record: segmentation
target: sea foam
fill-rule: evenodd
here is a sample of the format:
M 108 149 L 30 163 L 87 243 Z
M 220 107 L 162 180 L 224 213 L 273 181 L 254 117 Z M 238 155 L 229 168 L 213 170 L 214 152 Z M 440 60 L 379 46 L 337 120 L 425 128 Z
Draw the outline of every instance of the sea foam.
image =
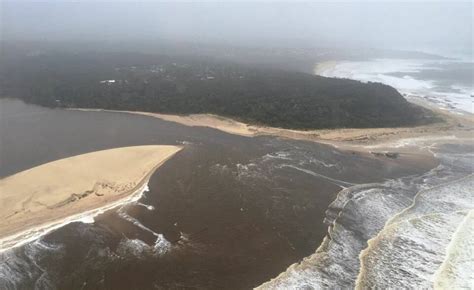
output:
M 326 213 L 325 223 L 329 226 L 328 233 L 320 246 L 314 254 L 291 266 L 277 277 L 259 287 L 261 289 L 297 289 L 314 288 L 318 289 L 335 288 L 353 288 L 356 284 L 356 280 L 359 274 L 360 264 L 359 255 L 367 246 L 367 241 L 375 237 L 385 227 L 385 223 L 396 215 L 411 207 L 416 193 L 422 190 L 427 190 L 457 179 L 472 173 L 472 165 L 474 161 L 474 155 L 470 153 L 453 153 L 442 146 L 438 147 L 427 144 L 436 152 L 441 164 L 427 173 L 416 176 L 409 176 L 394 180 L 389 180 L 381 184 L 374 184 L 356 185 L 340 191 L 336 199 L 330 206 Z M 403 264 L 403 259 L 395 259 L 390 263 Z M 442 252 L 437 258 L 440 262 L 443 258 Z M 462 220 L 463 215 L 459 215 L 457 221 Z
M 452 239 L 446 251 L 445 259 L 434 276 L 434 289 L 446 289 L 450 288 L 457 289 L 474 289 L 474 236 L 474 210 L 471 210 L 465 217 L 463 221 L 459 226 L 454 234 Z
M 436 80 L 423 75 L 423 71 L 442 71 L 446 65 L 455 64 L 459 60 L 402 59 L 384 59 L 382 58 L 365 61 L 350 61 L 338 62 L 333 65 L 319 64 L 315 69 L 315 73 L 323 76 L 330 77 L 354 79 L 364 82 L 380 82 L 394 87 L 409 98 L 410 95 L 415 95 L 423 98 L 441 108 L 455 112 L 462 113 L 474 113 L 474 107 L 472 103 L 472 95 L 474 95 L 474 89 L 472 85 L 465 84 L 460 81 L 443 79 Z
M 377 287 L 390 287 L 405 288 L 409 287 L 422 288 L 432 288 L 435 273 L 442 263 L 449 243 L 453 238 L 458 227 L 474 207 L 474 197 L 471 192 L 474 187 L 474 175 L 470 175 L 461 179 L 448 183 L 444 183 L 436 187 L 420 191 L 416 196 L 414 203 L 409 207 L 393 217 L 378 234 L 378 235 L 369 241 L 367 249 L 361 252 L 361 268 L 357 281 L 357 288 L 361 289 Z
M 146 191 L 149 191 L 148 184 L 144 183 L 137 191 L 127 197 L 108 204 L 102 207 L 66 217 L 66 218 L 46 224 L 43 224 L 11 236 L 0 239 L 0 253 L 13 248 L 27 244 L 40 238 L 66 225 L 74 222 L 93 223 L 95 217 L 107 211 L 127 203 L 136 202 L 141 198 Z

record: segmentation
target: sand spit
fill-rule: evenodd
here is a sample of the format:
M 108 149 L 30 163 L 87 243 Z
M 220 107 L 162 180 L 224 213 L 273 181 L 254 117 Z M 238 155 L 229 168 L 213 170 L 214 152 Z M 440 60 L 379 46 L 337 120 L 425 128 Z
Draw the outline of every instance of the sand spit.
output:
M 106 112 L 125 113 L 141 115 L 157 118 L 166 121 L 173 122 L 192 127 L 207 127 L 216 129 L 228 133 L 237 135 L 250 137 L 258 135 L 258 129 L 259 127 L 246 124 L 232 119 L 211 114 L 202 114 L 180 115 L 175 115 L 156 113 L 136 111 L 128 111 L 85 108 L 69 108 L 69 110 L 88 111 L 92 111 L 96 112 L 101 111 Z
M 162 120 L 173 122 L 188 126 L 210 127 L 227 133 L 250 137 L 265 135 L 275 136 L 292 139 L 311 141 L 333 145 L 343 148 L 347 147 L 351 149 L 356 148 L 362 145 L 366 146 L 396 142 L 402 139 L 424 137 L 429 136 L 429 138 L 450 135 L 454 136 L 457 138 L 471 138 L 474 133 L 474 116 L 469 114 L 463 115 L 457 115 L 435 107 L 422 99 L 412 95 L 409 100 L 413 103 L 423 106 L 437 113 L 444 121 L 427 125 L 412 127 L 384 128 L 355 128 L 310 130 L 306 131 L 253 125 L 247 124 L 228 118 L 210 114 L 194 114 L 186 116 L 134 111 L 126 111 L 78 108 L 70 110 L 93 111 L 100 111 L 124 113 L 143 115 L 158 118 Z
M 72 217 L 78 220 L 85 217 L 84 213 L 90 214 L 95 210 L 106 208 L 110 205 L 116 206 L 123 201 L 127 202 L 134 194 L 143 192 L 152 173 L 182 148 L 177 146 L 148 145 L 118 148 L 94 152 L 71 157 L 47 163 L 7 177 L 0 180 L 0 251 L 6 247 L 12 247 L 12 237 L 17 237 L 21 240 L 29 232 L 41 232 L 43 228 L 56 227 Z

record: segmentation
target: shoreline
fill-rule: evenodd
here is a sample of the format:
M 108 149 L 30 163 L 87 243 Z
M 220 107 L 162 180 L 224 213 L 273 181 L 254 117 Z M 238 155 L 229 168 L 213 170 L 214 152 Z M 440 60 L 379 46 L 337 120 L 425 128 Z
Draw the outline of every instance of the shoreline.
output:
M 333 129 L 299 130 L 253 125 L 234 120 L 229 118 L 211 114 L 176 115 L 136 111 L 99 109 L 93 108 L 64 108 L 67 110 L 91 112 L 107 112 L 133 114 L 151 117 L 191 127 L 207 127 L 227 133 L 246 137 L 269 136 L 298 140 L 315 142 L 330 145 L 340 149 L 344 149 L 360 151 L 367 151 L 366 148 L 384 147 L 389 148 L 397 144 L 401 139 L 408 139 L 428 137 L 435 138 L 450 136 L 457 138 L 468 138 L 474 133 L 474 115 L 460 115 L 438 108 L 417 96 L 409 96 L 409 102 L 423 107 L 432 111 L 443 120 L 432 124 L 409 127 L 375 128 L 347 128 Z
M 111 210 L 117 207 L 125 205 L 129 203 L 135 202 L 141 198 L 144 192 L 148 191 L 148 178 L 143 186 L 139 188 L 128 196 L 122 199 L 119 199 L 114 202 L 101 207 L 74 214 L 65 218 L 56 220 L 52 222 L 38 225 L 32 228 L 4 237 L 0 239 L 0 253 L 24 245 L 50 233 L 55 230 L 74 222 L 90 223 L 94 223 L 94 218 L 99 215 L 109 210 Z
M 462 85 L 454 83 L 448 86 L 454 91 L 449 92 L 442 89 L 436 89 L 436 81 L 428 79 L 423 80 L 409 77 L 410 80 L 422 82 L 421 88 L 415 88 L 411 86 L 404 86 L 397 82 L 403 80 L 392 80 L 383 78 L 391 74 L 388 73 L 372 71 L 365 71 L 364 68 L 357 68 L 357 64 L 375 62 L 375 66 L 379 66 L 390 65 L 385 63 L 377 63 L 377 62 L 392 59 L 390 58 L 372 58 L 364 60 L 329 60 L 316 63 L 313 68 L 313 74 L 325 77 L 343 79 L 352 79 L 366 83 L 371 81 L 383 83 L 391 86 L 395 88 L 407 99 L 411 96 L 418 96 L 429 105 L 444 111 L 451 111 L 455 114 L 464 115 L 462 114 L 474 115 L 472 104 L 472 90 L 471 86 Z M 362 70 L 362 74 L 374 74 L 369 78 L 366 76 L 361 78 L 356 75 L 359 70 Z M 427 64 L 423 62 L 417 64 L 422 72 L 422 67 Z M 355 64 L 355 67 L 348 68 L 344 65 L 351 64 Z M 431 88 L 423 88 L 423 82 L 425 82 L 424 86 L 428 85 Z M 407 59 L 393 59 L 397 60 L 407 61 Z M 456 102 L 453 103 L 453 97 Z
M 341 145 L 345 147 L 371 149 L 406 150 L 407 154 L 413 148 L 419 148 L 424 151 L 430 153 L 434 159 L 440 160 L 436 154 L 432 152 L 431 147 L 448 140 L 454 140 L 456 144 L 470 143 L 473 135 L 474 121 L 474 115 L 468 113 L 462 114 L 441 108 L 419 96 L 407 94 L 403 96 L 411 103 L 416 104 L 433 111 L 443 119 L 443 123 L 436 123 L 424 126 L 408 128 L 366 129 L 370 132 L 365 140 L 356 139 L 334 140 L 330 142 L 321 142 L 337 146 Z M 324 259 L 317 256 L 326 250 L 322 248 L 330 246 L 332 228 L 336 227 L 336 218 L 334 222 L 328 226 L 328 234 L 313 254 L 296 263 L 292 264 L 281 273 L 258 286 L 254 289 L 269 289 L 277 287 L 281 288 L 290 285 L 293 287 L 296 279 L 305 280 L 304 276 L 306 271 L 310 271 L 307 267 L 313 266 L 317 269 L 315 260 L 319 260 L 327 259 L 329 254 Z M 336 63 L 327 62 L 325 67 L 319 67 L 319 69 L 331 69 Z M 315 67 L 315 73 L 318 73 L 318 67 Z M 412 198 L 415 204 L 416 195 Z M 336 195 L 339 196 L 343 190 Z M 372 239 L 369 239 L 369 246 Z M 376 134 L 378 130 L 381 134 Z M 321 268 L 322 272 L 326 271 Z M 366 249 L 359 254 L 362 254 Z M 357 259 L 360 258 L 358 254 Z
M 419 104 L 430 109 L 443 118 L 443 122 L 422 126 L 407 128 L 358 129 L 346 129 L 324 130 L 329 134 L 333 133 L 335 135 L 327 135 L 331 138 L 323 139 L 317 138 L 306 138 L 313 137 L 306 132 L 300 132 L 293 130 L 288 130 L 275 128 L 265 128 L 267 131 L 256 130 L 249 137 L 253 137 L 265 134 L 270 129 L 271 135 L 279 137 L 294 139 L 299 139 L 328 144 L 340 149 L 344 149 L 373 154 L 376 158 L 380 152 L 394 152 L 401 153 L 398 162 L 408 162 L 414 164 L 422 161 L 424 157 L 435 161 L 439 164 L 439 160 L 434 153 L 430 150 L 432 146 L 440 142 L 451 140 L 461 143 L 469 141 L 473 131 L 473 125 L 472 116 L 468 115 L 459 116 L 454 113 L 437 108 L 423 100 L 412 96 L 410 102 Z M 287 272 L 295 268 L 304 264 L 306 260 L 312 258 L 312 254 L 291 265 L 280 273 L 259 285 L 254 289 L 266 289 L 265 286 L 271 285 L 285 276 Z M 315 252 L 316 254 L 327 242 L 327 235 L 321 242 Z M 364 139 L 354 138 L 354 134 L 363 134 L 368 137 Z M 151 113 L 142 113 L 140 112 L 136 114 L 161 118 Z M 337 197 L 345 190 L 342 188 L 336 195 Z M 212 128 L 221 129 L 211 126 L 212 124 L 205 124 Z M 330 232 L 333 225 L 329 225 L 328 229 Z M 433 170 L 438 166 L 434 165 L 430 170 Z M 186 118 L 198 118 L 195 116 L 187 117 Z M 190 125 L 184 124 L 190 126 L 197 126 L 197 124 Z M 180 116 L 172 116 L 176 119 Z M 225 120 L 229 123 L 233 120 Z M 252 127 L 248 124 L 246 128 Z M 126 112 L 134 114 L 136 112 Z
M 144 151 L 147 158 L 155 158 L 154 166 L 145 166 L 145 172 L 141 171 L 141 179 L 132 181 L 133 187 L 122 187 L 124 180 L 115 180 L 111 183 L 118 189 L 113 192 L 107 192 L 107 186 L 96 189 L 96 185 L 101 178 L 96 176 L 96 180 L 88 180 L 95 183 L 93 190 L 95 194 L 83 197 L 81 203 L 81 198 L 65 204 L 61 202 L 49 207 L 41 202 L 42 195 L 54 195 L 54 190 L 67 191 L 67 185 L 62 186 L 55 184 L 59 189 L 55 188 L 51 189 L 52 185 L 47 185 L 46 190 L 41 192 L 42 184 L 38 185 L 40 192 L 34 192 L 27 200 L 33 203 L 41 204 L 41 209 L 33 206 L 29 209 L 21 199 L 21 194 L 17 194 L 27 215 L 32 214 L 32 218 L 16 211 L 11 215 L 7 210 L 3 210 L 3 222 L 0 222 L 0 226 L 3 230 L 0 237 L 0 253 L 32 241 L 52 231 L 70 223 L 80 221 L 88 223 L 96 216 L 106 211 L 131 202 L 139 200 L 148 188 L 148 181 L 158 168 L 180 151 L 183 147 L 175 146 L 148 145 L 144 146 L 123 147 L 86 153 L 46 163 L 4 178 L 0 179 L 0 188 L 7 190 L 12 187 L 18 188 L 18 177 L 22 178 L 34 172 L 38 174 L 42 174 L 54 167 L 68 171 L 66 166 L 57 166 L 74 159 L 80 158 L 85 162 L 89 161 L 91 155 L 98 155 L 113 151 L 124 157 L 127 150 Z M 2 199 L 8 200 L 8 205 L 2 202 L 3 207 L 15 207 L 15 202 L 10 201 L 14 198 L 6 192 L 6 197 L 2 195 Z M 150 156 L 149 152 L 157 150 L 161 152 L 152 152 L 156 155 Z M 56 202 L 59 198 L 55 196 L 50 201 Z M 98 158 L 99 162 L 103 162 L 102 158 Z M 16 220 L 12 219 L 19 213 Z M 127 176 L 129 180 L 134 176 Z M 102 168 L 103 171 L 110 168 Z M 142 165 L 140 170 L 144 169 Z
M 168 221 L 169 217 L 167 215 L 167 211 L 162 208 L 161 209 L 157 207 L 156 214 L 161 214 L 160 216 L 164 218 L 159 220 L 164 220 L 163 224 L 160 225 L 159 229 L 160 229 L 159 233 L 163 232 L 164 235 L 172 233 L 174 233 L 167 229 L 166 224 L 168 223 L 171 225 L 177 221 L 172 218 Z M 409 154 L 401 156 L 400 154 L 400 158 L 392 159 L 388 159 L 384 157 L 380 158 L 377 157 L 379 156 L 373 156 L 374 158 L 376 157 L 382 161 L 386 161 L 388 164 L 392 164 L 395 165 L 400 162 L 404 162 L 404 158 L 406 157 L 410 159 L 412 159 L 413 155 L 407 155 Z M 155 185 L 151 184 L 152 188 L 156 188 L 156 185 L 162 185 L 161 181 L 165 181 L 169 176 L 173 176 L 172 174 L 168 175 L 163 175 L 159 174 L 158 179 L 160 180 L 156 180 L 153 178 L 151 182 L 156 184 Z M 276 271 L 274 275 L 269 276 L 268 280 L 282 273 L 290 263 L 299 263 L 300 259 L 299 257 L 298 259 L 293 262 L 286 264 L 282 267 Z M 418 161 L 411 161 L 411 165 L 412 164 L 418 165 L 420 163 L 422 163 L 420 158 L 426 157 L 430 157 L 432 156 L 425 155 L 423 156 L 416 156 L 414 157 L 418 159 Z M 193 233 L 197 231 L 199 227 L 195 228 L 191 227 L 187 224 L 187 228 L 183 228 L 185 231 L 183 232 L 188 232 Z M 184 222 L 186 219 L 182 220 L 179 220 L 179 222 L 180 228 L 175 231 L 180 230 L 181 232 L 182 228 L 181 227 L 185 227 L 186 223 Z M 335 197 L 333 196 L 337 196 L 340 194 L 340 190 L 336 191 L 330 195 L 330 200 L 331 200 Z M 327 226 L 323 227 L 325 228 L 319 229 L 317 231 L 323 233 L 323 238 L 327 231 Z M 97 115 L 95 114 L 79 114 L 83 117 L 88 118 Z M 173 167 L 178 166 L 178 168 L 184 164 L 183 162 L 177 162 L 179 163 L 174 163 L 170 166 Z M 237 210 L 237 214 L 236 215 L 232 215 L 228 217 L 229 221 L 232 217 L 232 221 L 236 216 L 240 215 L 240 211 Z M 267 281 L 267 277 L 265 279 L 258 281 L 259 282 L 252 285 L 253 286 L 254 286 L 258 285 Z M 167 198 L 169 200 L 175 200 L 176 197 L 174 195 L 170 194 Z M 154 122 L 153 121 L 153 119 L 146 118 L 142 118 L 141 122 L 142 121 Z M 200 201 L 203 204 L 208 204 L 208 201 L 204 200 Z M 322 196 L 326 195 L 325 191 L 321 193 L 321 197 Z M 367 151 L 368 153 L 370 148 L 364 147 Z M 165 208 L 170 205 L 169 204 L 165 204 L 164 206 Z M 317 243 L 313 245 L 321 245 L 319 241 Z M 189 258 L 191 262 L 194 261 L 193 258 Z M 167 240 L 173 241 L 174 239 L 171 238 Z M 211 207 L 204 207 L 204 209 L 209 208 L 213 208 Z M 311 227 L 314 231 L 314 227 L 312 224 Z M 175 230 L 176 225 L 171 229 Z M 121 116 L 126 118 L 128 120 L 127 116 Z M 219 232 L 219 235 L 222 235 L 222 232 Z M 303 259 L 308 256 L 305 255 L 302 259 Z M 428 149 L 423 152 L 427 153 Z M 110 114 L 109 117 L 113 116 L 114 115 Z M 220 206 L 223 204 L 215 204 Z M 323 215 L 324 214 L 324 210 L 322 210 Z M 379 150 L 379 147 L 377 147 L 377 150 Z M 195 199 L 199 201 L 199 198 Z M 328 201 L 329 204 L 332 201 Z M 229 231 L 230 234 L 233 231 Z M 275 249 L 278 250 L 277 246 Z M 427 162 L 429 161 L 425 161 L 423 163 Z M 311 255 L 312 252 L 308 254 Z M 96 110 L 99 111 L 103 111 L 101 110 Z M 167 170 L 165 171 L 169 171 L 171 170 Z M 118 205 L 119 209 L 120 205 Z M 226 213 L 224 213 L 225 217 Z M 212 263 L 214 262 L 210 262 L 208 263 Z M 112 118 L 113 119 L 116 117 Z M 371 149 L 374 150 L 376 149 Z M 368 155 L 371 153 L 367 154 Z M 162 204 L 161 202 L 160 205 Z

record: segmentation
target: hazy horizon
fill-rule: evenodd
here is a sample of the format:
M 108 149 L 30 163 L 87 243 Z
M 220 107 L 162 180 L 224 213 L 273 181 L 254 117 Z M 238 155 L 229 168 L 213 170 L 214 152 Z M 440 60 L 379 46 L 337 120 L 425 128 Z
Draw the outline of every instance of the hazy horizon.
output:
M 105 41 L 113 42 L 154 41 L 162 39 L 173 41 L 273 47 L 277 46 L 298 47 L 328 46 L 345 48 L 356 47 L 415 50 L 438 53 L 444 51 L 454 52 L 472 55 L 472 2 L 417 2 L 413 3 L 403 2 L 337 2 L 333 3 L 321 2 L 274 3 L 264 2 L 255 3 L 247 2 L 202 2 L 194 3 L 142 2 L 133 4 L 125 2 L 69 2 L 57 1 L 43 2 L 7 1 L 2 3 L 2 39 L 8 41 L 26 40 L 57 41 Z
M 138 0 L 0 0 L 0 210 L 0 290 L 33 289 L 356 289 L 401 289 L 464 288 L 474 285 L 472 272 L 474 224 L 474 117 L 473 2 L 409 0 L 276 1 L 268 0 Z

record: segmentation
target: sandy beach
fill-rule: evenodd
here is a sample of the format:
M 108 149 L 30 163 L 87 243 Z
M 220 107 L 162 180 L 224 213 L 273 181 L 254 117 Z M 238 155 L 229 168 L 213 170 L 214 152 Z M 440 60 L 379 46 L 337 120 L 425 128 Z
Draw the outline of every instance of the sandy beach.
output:
M 328 71 L 328 70 L 332 71 L 336 66 L 339 62 L 337 61 L 324 61 L 319 63 L 314 67 L 314 71 L 313 71 L 315 75 L 323 75 L 323 73 Z
M 365 147 L 394 143 L 402 139 L 412 138 L 427 137 L 453 136 L 457 138 L 471 138 L 474 131 L 474 116 L 470 114 L 460 115 L 444 110 L 438 108 L 421 98 L 414 96 L 410 96 L 409 101 L 417 105 L 422 106 L 434 112 L 444 121 L 442 121 L 426 125 L 410 127 L 384 128 L 352 128 L 330 129 L 308 130 L 297 130 L 253 125 L 244 123 L 225 117 L 209 114 L 194 114 L 186 116 L 134 111 L 125 111 L 93 109 L 76 108 L 71 110 L 92 111 L 102 111 L 126 113 L 143 115 L 158 118 L 162 120 L 173 122 L 192 127 L 206 127 L 213 128 L 228 133 L 249 137 L 262 136 L 266 135 L 299 140 L 311 141 L 333 145 L 341 149 L 345 148 L 356 150 Z
M 176 115 L 156 113 L 136 111 L 107 110 L 105 109 L 81 108 L 69 108 L 69 110 L 88 111 L 96 112 L 99 111 L 121 113 L 125 113 L 141 115 L 157 118 L 166 121 L 173 122 L 192 127 L 207 127 L 216 129 L 227 133 L 250 137 L 257 136 L 259 132 L 259 127 L 247 124 L 228 118 L 211 114 Z
M 117 148 L 79 155 L 51 162 L 23 171 L 0 180 L 0 245 L 0 249 L 7 244 L 8 237 L 20 234 L 33 228 L 37 228 L 52 226 L 73 215 L 102 207 L 126 198 L 144 187 L 153 172 L 176 153 L 181 150 L 181 147 L 173 146 L 149 145 Z

